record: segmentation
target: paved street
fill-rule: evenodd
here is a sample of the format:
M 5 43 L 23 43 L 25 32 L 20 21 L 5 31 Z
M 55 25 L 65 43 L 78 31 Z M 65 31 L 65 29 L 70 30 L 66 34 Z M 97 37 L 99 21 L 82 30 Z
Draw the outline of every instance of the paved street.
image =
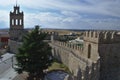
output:
M 14 54 L 11 54 L 7 53 L 3 55 L 2 54 L 2 59 L 0 59 L 0 80 L 25 80 L 28 75 L 27 74 L 27 73 L 22 74 L 18 75 L 12 67 L 14 63 L 15 64 L 16 63 L 14 58 L 13 60 L 14 57 Z M 48 80 L 48 78 L 51 80 L 64 80 L 65 76 L 67 76 L 67 73 L 65 73 L 61 71 L 57 71 L 47 74 L 46 79 L 44 80 Z
M 2 54 L 2 59 L 0 59 L 0 80 L 12 80 L 17 74 L 12 67 L 12 60 L 14 64 L 14 60 L 12 59 L 14 55 L 15 54 L 11 54 L 7 53 L 3 55 Z

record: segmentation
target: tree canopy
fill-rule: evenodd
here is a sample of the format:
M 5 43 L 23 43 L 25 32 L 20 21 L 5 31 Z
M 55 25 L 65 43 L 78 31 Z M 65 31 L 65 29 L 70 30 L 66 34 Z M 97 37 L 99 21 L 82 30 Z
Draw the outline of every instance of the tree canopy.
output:
M 43 79 L 44 75 L 44 70 L 48 68 L 51 64 L 52 60 L 51 48 L 48 43 L 43 40 L 46 38 L 47 34 L 41 32 L 40 28 L 38 27 L 40 26 L 35 26 L 35 29 L 33 30 L 25 36 L 24 36 L 23 40 L 23 44 L 22 45 L 19 49 L 19 51 L 16 55 L 17 62 L 18 62 L 17 64 L 18 68 L 17 66 L 16 71 L 19 73 L 23 73 L 21 72 L 25 71 L 29 73 L 29 77 L 28 80 L 35 80 L 32 78 L 37 78 L 35 79 L 40 80 L 40 78 Z

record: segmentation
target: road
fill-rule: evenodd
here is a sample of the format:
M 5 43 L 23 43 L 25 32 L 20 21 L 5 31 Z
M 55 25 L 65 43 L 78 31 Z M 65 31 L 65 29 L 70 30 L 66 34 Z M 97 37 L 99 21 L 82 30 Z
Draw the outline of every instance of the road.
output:
M 7 53 L 3 55 L 2 54 L 2 59 L 0 59 L 0 80 L 12 80 L 17 74 L 12 67 L 15 62 L 13 59 L 14 55 L 14 54 Z M 12 64 L 12 62 L 13 62 L 13 63 Z
M 26 77 L 23 77 L 24 75 L 21 77 L 17 76 L 19 77 L 15 77 L 18 75 L 12 67 L 14 66 L 12 65 L 16 63 L 14 56 L 14 54 L 7 53 L 3 55 L 2 54 L 2 59 L 0 59 L 0 80 L 14 80 L 12 79 L 17 80 L 23 80 L 21 79 Z M 45 79 L 45 80 L 49 80 L 47 79 L 52 80 L 64 80 L 64 79 L 68 74 L 62 71 L 55 71 L 57 72 L 53 72 L 48 74 L 47 75 Z

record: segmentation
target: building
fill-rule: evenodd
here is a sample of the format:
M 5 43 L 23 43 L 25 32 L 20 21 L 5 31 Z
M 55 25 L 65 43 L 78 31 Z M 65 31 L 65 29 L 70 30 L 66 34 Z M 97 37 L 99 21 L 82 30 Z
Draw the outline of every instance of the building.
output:
M 8 43 L 9 47 L 9 50 L 14 53 L 17 53 L 19 51 L 17 50 L 19 46 L 20 46 L 24 35 L 26 35 L 27 32 L 24 28 L 24 13 L 22 12 L 20 12 L 20 7 L 16 5 L 15 7 L 14 5 L 14 9 L 12 13 L 11 11 L 9 17 L 10 15 L 10 23 L 9 36 L 10 34 L 9 45 Z
M 8 46 L 9 34 L 8 32 L 0 32 L 0 48 L 6 48 Z
M 22 12 L 20 12 L 20 7 L 16 5 L 15 7 L 14 5 L 14 9 L 13 12 L 10 12 L 10 31 L 9 29 L 10 34 L 10 38 L 11 40 L 20 41 L 21 40 L 24 33 L 24 13 Z

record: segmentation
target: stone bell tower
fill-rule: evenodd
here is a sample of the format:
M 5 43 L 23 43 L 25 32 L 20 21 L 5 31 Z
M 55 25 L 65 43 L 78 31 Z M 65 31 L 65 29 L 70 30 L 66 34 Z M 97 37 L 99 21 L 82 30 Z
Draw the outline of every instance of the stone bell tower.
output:
M 24 31 L 24 13 L 22 12 L 20 12 L 20 8 L 21 7 L 17 6 L 17 3 L 15 7 L 14 5 L 14 9 L 13 12 L 10 12 L 10 39 L 13 40 L 17 41 L 21 39 L 22 37 L 22 35 Z

